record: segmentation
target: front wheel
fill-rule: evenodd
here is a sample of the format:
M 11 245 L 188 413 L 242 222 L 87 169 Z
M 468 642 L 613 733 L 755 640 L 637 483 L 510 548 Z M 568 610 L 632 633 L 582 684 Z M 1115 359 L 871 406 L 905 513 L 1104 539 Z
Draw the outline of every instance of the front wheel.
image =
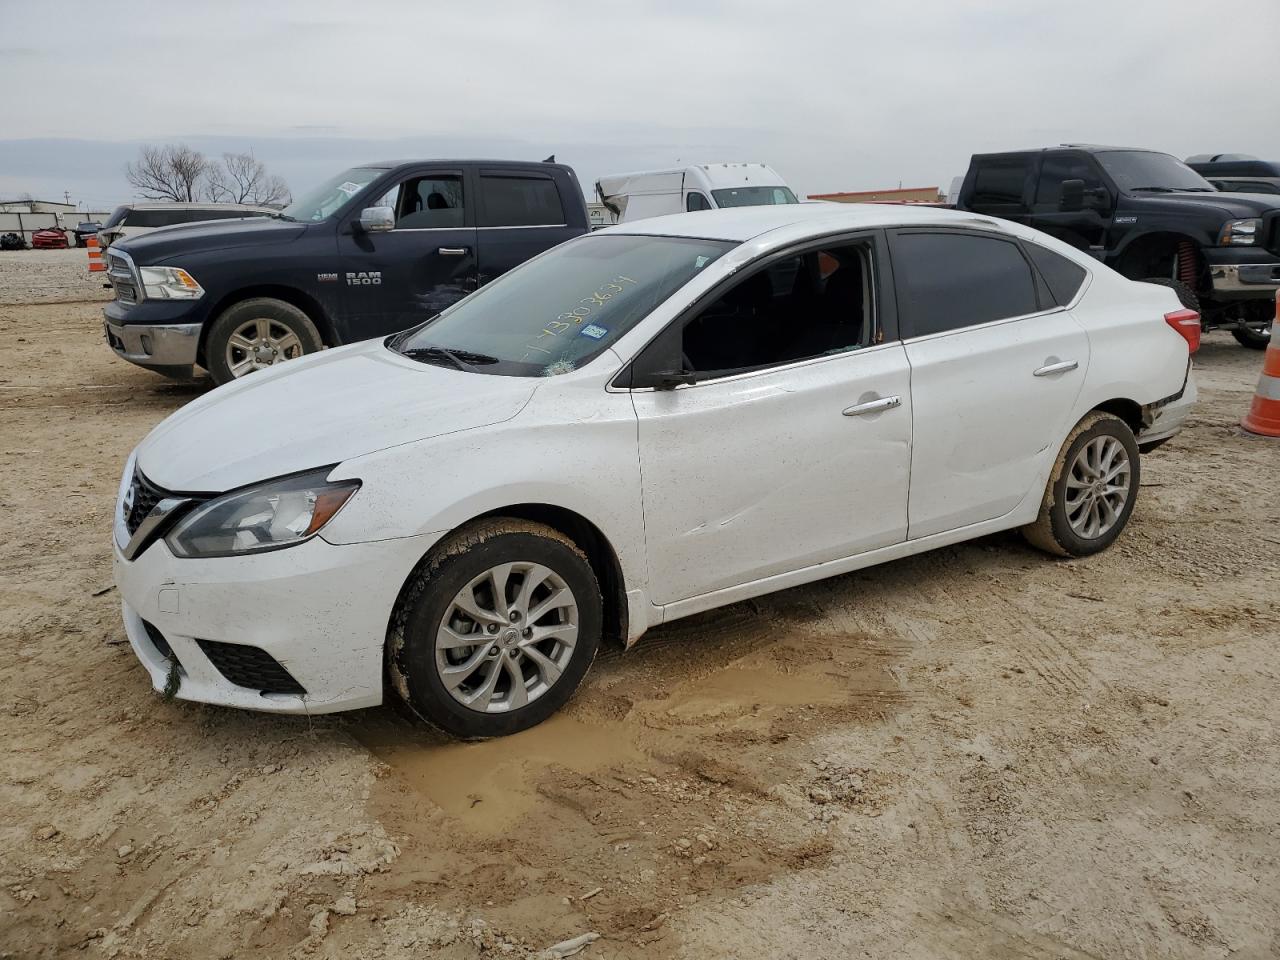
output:
M 1242 305 L 1243 313 L 1240 322 L 1240 326 L 1233 330 L 1232 334 L 1239 344 L 1248 348 L 1265 350 L 1270 342 L 1270 330 L 1275 317 L 1274 302 L 1269 299 L 1249 302 Z
M 1095 412 L 1086 416 L 1069 435 L 1057 459 L 1036 521 L 1021 530 L 1032 546 L 1060 556 L 1081 557 L 1100 552 L 1112 544 L 1126 525 L 1136 503 L 1140 477 L 1139 450 L 1133 432 L 1124 421 L 1110 414 Z
M 509 735 L 541 723 L 570 699 L 594 660 L 603 625 L 603 602 L 597 580 L 586 557 L 572 541 L 550 527 L 521 520 L 497 518 L 463 531 L 438 549 L 406 586 L 392 616 L 387 655 L 390 679 L 408 708 L 418 717 L 456 737 L 474 739 Z
M 242 301 L 229 307 L 214 321 L 205 344 L 205 365 L 215 383 L 220 385 L 264 368 L 321 350 L 323 345 L 319 332 L 305 313 L 291 304 L 274 298 L 259 297 Z

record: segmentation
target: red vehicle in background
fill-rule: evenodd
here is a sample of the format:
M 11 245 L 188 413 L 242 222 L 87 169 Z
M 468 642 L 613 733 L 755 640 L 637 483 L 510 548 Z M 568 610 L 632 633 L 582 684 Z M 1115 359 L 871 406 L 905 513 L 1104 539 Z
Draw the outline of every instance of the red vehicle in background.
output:
M 64 249 L 69 247 L 68 237 L 64 231 L 50 228 L 37 231 L 32 234 L 31 243 L 33 249 Z

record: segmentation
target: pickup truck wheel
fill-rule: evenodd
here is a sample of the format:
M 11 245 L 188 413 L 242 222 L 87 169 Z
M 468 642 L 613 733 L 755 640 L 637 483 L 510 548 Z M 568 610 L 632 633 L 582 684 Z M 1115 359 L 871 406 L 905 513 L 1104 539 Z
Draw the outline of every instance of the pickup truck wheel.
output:
M 1142 282 L 1169 287 L 1174 291 L 1183 307 L 1201 313 L 1201 306 L 1197 295 L 1193 289 L 1184 282 L 1168 278 L 1144 278 Z
M 1243 346 L 1254 349 L 1265 350 L 1270 342 L 1270 330 L 1274 317 L 1274 302 L 1268 299 L 1243 304 L 1244 314 L 1240 320 L 1241 325 L 1232 331 L 1234 338 Z
M 392 615 L 387 652 L 389 680 L 413 715 L 458 738 L 475 739 L 509 735 L 541 723 L 570 699 L 595 658 L 603 623 L 603 600 L 589 561 L 572 541 L 550 527 L 522 520 L 497 518 L 463 531 L 440 548 L 408 582 Z
M 1023 535 L 1031 544 L 1047 552 L 1066 557 L 1081 557 L 1100 552 L 1110 546 L 1125 527 L 1136 503 L 1140 477 L 1139 449 L 1133 432 L 1123 420 L 1110 414 L 1095 412 L 1086 416 L 1069 434 L 1055 463 L 1036 522 L 1022 528 Z
M 220 385 L 261 369 L 320 350 L 323 342 L 315 326 L 305 313 L 291 304 L 274 298 L 252 298 L 232 305 L 214 321 L 205 344 L 206 365 L 215 383 Z

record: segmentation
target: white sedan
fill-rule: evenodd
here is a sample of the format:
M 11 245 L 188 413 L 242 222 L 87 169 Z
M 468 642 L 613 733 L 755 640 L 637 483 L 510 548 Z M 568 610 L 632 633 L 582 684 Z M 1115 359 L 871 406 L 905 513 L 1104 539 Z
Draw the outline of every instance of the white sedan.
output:
M 617 226 L 565 243 L 503 276 L 423 325 L 392 337 L 319 353 L 220 387 L 169 417 L 140 444 L 124 469 L 115 521 L 115 570 L 129 639 L 156 686 L 186 699 L 287 713 L 336 711 L 381 703 L 388 686 L 420 717 L 462 738 L 511 734 L 541 721 L 570 699 L 602 643 L 630 644 L 654 625 L 770 592 L 1010 528 L 1054 554 L 1081 557 L 1106 548 L 1123 530 L 1139 493 L 1139 454 L 1176 433 L 1196 397 L 1189 356 L 1199 343 L 1199 321 L 1167 288 L 1129 281 L 1080 252 L 1029 228 L 945 210 L 886 206 L 791 205 L 693 213 Z

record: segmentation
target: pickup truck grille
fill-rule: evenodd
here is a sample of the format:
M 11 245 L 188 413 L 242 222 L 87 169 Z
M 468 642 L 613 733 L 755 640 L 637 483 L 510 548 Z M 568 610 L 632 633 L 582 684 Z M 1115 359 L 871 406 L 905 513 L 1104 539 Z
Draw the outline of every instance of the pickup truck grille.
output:
M 125 258 L 107 251 L 108 278 L 113 287 L 116 298 L 120 301 L 126 303 L 137 303 L 139 298 L 135 278 L 129 261 Z

